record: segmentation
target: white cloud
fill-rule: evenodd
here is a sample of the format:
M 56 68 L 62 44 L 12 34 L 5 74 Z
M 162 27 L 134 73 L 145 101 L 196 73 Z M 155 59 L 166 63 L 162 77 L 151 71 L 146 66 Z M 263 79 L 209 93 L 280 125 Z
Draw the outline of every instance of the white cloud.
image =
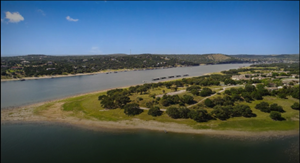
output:
M 46 15 L 43 10 L 39 9 L 36 11 L 39 12 L 44 16 Z
M 24 17 L 23 16 L 18 13 L 20 12 L 14 12 L 12 13 L 8 11 L 6 13 L 5 11 L 6 17 L 4 18 L 9 19 L 9 22 L 13 23 L 17 23 L 21 21 L 24 21 Z
M 68 16 L 65 18 L 69 21 L 77 22 L 79 19 L 74 19 L 69 16 Z
M 91 48 L 90 53 L 94 54 L 98 54 L 102 53 L 100 49 L 98 48 L 100 47 L 95 47 L 95 46 Z

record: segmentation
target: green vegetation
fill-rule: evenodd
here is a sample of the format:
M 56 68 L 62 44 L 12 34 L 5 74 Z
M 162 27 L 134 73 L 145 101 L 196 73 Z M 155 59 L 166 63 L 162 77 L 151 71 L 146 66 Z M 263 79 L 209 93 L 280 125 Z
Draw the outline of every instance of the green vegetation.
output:
M 299 102 L 296 102 L 290 107 L 295 110 L 299 110 Z
M 148 115 L 150 115 L 154 117 L 159 116 L 162 114 L 162 111 L 160 111 L 160 108 L 156 106 L 155 107 L 151 107 L 148 112 Z
M 270 113 L 270 117 L 274 120 L 279 120 L 283 119 L 281 116 L 280 112 L 276 111 L 271 111 Z
M 132 116 L 137 115 L 143 112 L 143 110 L 139 108 L 139 105 L 135 103 L 130 103 L 132 104 L 126 104 L 124 107 L 124 113 L 127 115 Z
M 260 131 L 273 130 L 286 130 L 299 129 L 299 85 L 294 85 L 284 86 L 282 89 L 270 91 L 265 88 L 266 84 L 264 82 L 254 85 L 247 83 L 242 86 L 227 88 L 223 93 L 215 94 L 214 93 L 221 90 L 220 81 L 230 80 L 231 75 L 218 75 L 214 74 L 199 77 L 187 78 L 172 81 L 155 83 L 148 83 L 123 89 L 116 89 L 101 93 L 81 96 L 60 101 L 65 103 L 63 105 L 63 110 L 72 113 L 72 116 L 78 116 L 82 118 L 94 118 L 105 121 L 114 121 L 129 120 L 136 118 L 147 121 L 152 120 L 160 122 L 172 122 L 187 125 L 197 129 L 215 129 L 224 130 L 228 129 L 235 130 Z M 54 104 L 48 104 L 40 107 L 35 111 L 37 113 L 45 109 L 50 108 Z M 186 92 L 174 95 L 164 95 L 177 90 L 173 88 L 180 90 L 186 90 Z M 147 112 L 143 112 L 139 107 L 145 107 L 150 108 Z M 208 96 L 212 94 L 213 96 L 204 100 L 204 96 Z M 198 104 L 192 107 L 187 106 L 197 102 Z M 166 108 L 166 113 L 160 110 Z

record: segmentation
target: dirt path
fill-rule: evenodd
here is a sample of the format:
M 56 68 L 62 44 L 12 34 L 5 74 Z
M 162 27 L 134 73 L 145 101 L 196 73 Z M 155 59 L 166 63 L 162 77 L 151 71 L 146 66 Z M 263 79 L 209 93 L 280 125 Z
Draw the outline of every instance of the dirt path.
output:
M 174 92 L 170 92 L 165 95 L 172 95 L 170 96 L 174 95 L 179 94 L 187 91 L 185 90 L 181 90 Z M 160 94 L 162 95 L 157 95 L 154 97 L 161 97 L 159 98 L 163 97 L 164 94 Z

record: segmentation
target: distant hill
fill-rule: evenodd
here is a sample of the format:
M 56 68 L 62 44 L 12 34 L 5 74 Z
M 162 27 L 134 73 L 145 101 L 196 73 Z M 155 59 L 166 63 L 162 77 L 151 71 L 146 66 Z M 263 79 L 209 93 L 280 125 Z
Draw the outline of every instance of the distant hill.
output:
M 243 60 L 244 61 L 277 61 L 281 62 L 286 61 L 299 61 L 299 54 L 287 54 L 271 55 L 252 55 L 242 54 L 240 55 L 231 55 L 232 57 Z
M 207 64 L 224 63 L 230 63 L 241 62 L 241 60 L 237 58 L 232 57 L 232 56 L 221 54 L 201 54 L 203 55 L 195 54 L 187 54 L 183 55 L 164 55 L 164 56 L 172 58 L 176 58 L 177 59 L 186 61 L 191 62 L 193 62 L 199 64 Z
M 114 54 L 109 54 L 106 56 L 127 56 L 127 54 L 121 53 L 118 53 Z

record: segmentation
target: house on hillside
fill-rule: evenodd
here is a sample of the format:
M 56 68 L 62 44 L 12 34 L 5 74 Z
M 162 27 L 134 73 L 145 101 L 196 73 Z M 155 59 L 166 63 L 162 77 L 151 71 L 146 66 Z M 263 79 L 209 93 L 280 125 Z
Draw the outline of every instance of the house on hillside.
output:
M 278 90 L 278 88 L 276 87 L 267 87 L 265 88 L 269 91 Z
M 289 78 L 289 76 L 276 76 L 276 79 L 287 78 Z
M 49 70 L 55 70 L 55 68 L 47 68 L 46 70 L 48 71 Z
M 10 68 L 13 70 L 17 70 L 24 69 L 22 67 L 14 66 Z

